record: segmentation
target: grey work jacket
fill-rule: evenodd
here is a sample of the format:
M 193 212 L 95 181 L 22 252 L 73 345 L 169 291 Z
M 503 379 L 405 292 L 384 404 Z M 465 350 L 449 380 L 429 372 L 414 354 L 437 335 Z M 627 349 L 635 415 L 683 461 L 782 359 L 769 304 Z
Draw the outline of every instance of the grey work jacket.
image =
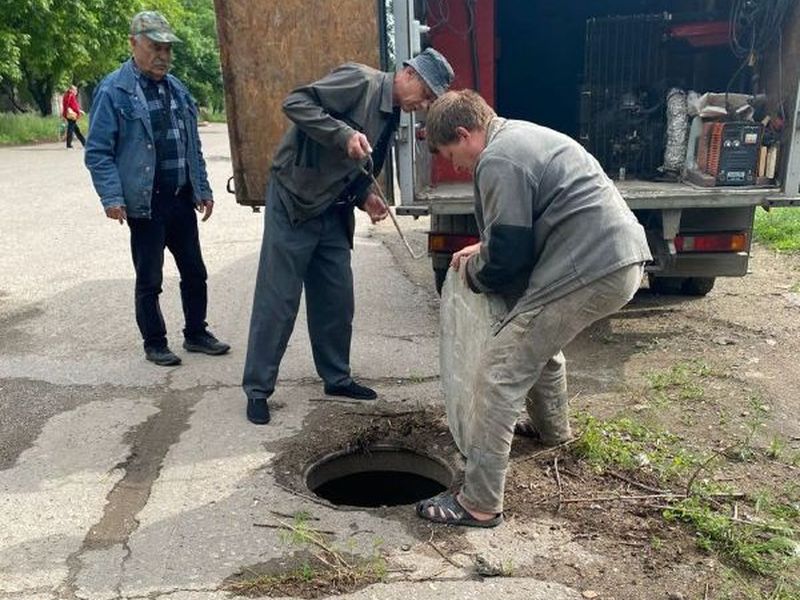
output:
M 468 282 L 473 291 L 501 294 L 510 309 L 505 322 L 520 313 L 540 307 L 623 267 L 652 260 L 644 230 L 596 159 L 574 140 L 556 131 L 524 121 L 507 120 L 499 117 L 492 120 L 487 130 L 487 144 L 480 156 L 475 171 L 476 216 L 481 233 L 481 250 L 467 262 Z
M 381 133 L 393 115 L 393 74 L 382 72 L 362 64 L 348 63 L 338 67 L 318 81 L 295 89 L 283 102 L 283 111 L 293 124 L 283 138 L 274 156 L 272 173 L 291 194 L 292 198 L 287 208 L 291 220 L 295 223 L 312 218 L 322 213 L 335 201 L 342 200 L 349 186 L 362 175 L 357 162 L 348 157 L 346 150 L 348 140 L 357 131 L 365 134 L 374 148 Z M 366 191 L 353 201 L 359 205 L 366 197 Z

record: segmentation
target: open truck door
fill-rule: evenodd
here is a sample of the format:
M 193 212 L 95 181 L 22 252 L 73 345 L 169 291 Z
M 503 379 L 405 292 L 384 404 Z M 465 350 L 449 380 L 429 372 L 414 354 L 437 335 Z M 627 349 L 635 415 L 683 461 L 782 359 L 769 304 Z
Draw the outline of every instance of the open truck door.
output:
M 292 89 L 299 85 L 319 79 L 337 65 L 347 62 L 360 62 L 380 69 L 384 34 L 383 0 L 342 0 L 310 3 L 306 0 L 214 0 L 225 88 L 226 109 L 233 165 L 233 179 L 237 203 L 255 208 L 262 206 L 273 153 L 288 127 L 288 122 L 282 111 L 282 102 Z

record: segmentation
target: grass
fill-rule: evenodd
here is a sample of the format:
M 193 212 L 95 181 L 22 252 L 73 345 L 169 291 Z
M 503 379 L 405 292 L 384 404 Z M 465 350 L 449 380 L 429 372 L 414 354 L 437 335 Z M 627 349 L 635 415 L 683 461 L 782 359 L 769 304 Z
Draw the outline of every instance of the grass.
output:
M 29 114 L 0 113 L 0 145 L 15 145 L 42 142 L 59 142 L 63 122 L 58 116 L 43 117 L 39 115 Z M 87 128 L 85 117 L 79 123 L 84 134 Z
M 705 363 L 694 361 L 696 362 L 681 362 L 666 370 L 655 371 L 645 374 L 650 387 L 655 393 L 657 402 L 663 403 L 669 400 L 698 401 L 704 397 L 705 391 L 701 384 L 704 379 L 717 375 Z
M 200 109 L 200 120 L 212 123 L 227 123 L 227 116 L 224 111 L 218 112 L 202 107 Z
M 756 240 L 777 251 L 792 252 L 800 252 L 800 210 L 790 207 L 784 208 L 773 208 L 768 212 L 761 208 L 757 208 L 755 215 L 754 231 Z
M 775 590 L 767 596 L 754 592 L 751 598 L 789 599 L 800 587 L 797 570 L 800 565 L 800 486 L 791 486 L 783 490 L 780 500 L 771 493 L 762 491 L 744 496 L 732 493 L 732 489 L 700 475 L 704 471 L 709 472 L 728 457 L 725 452 L 716 452 L 708 456 L 690 452 L 683 447 L 683 440 L 667 432 L 643 425 L 627 418 L 602 421 L 581 413 L 578 417 L 583 429 L 573 448 L 575 452 L 600 472 L 617 468 L 655 473 L 659 478 L 659 488 L 680 490 L 664 502 L 661 513 L 665 519 L 686 524 L 693 530 L 698 546 L 705 551 L 714 553 L 738 570 L 744 578 L 753 573 L 767 578 Z M 662 373 L 650 383 L 659 389 L 681 389 L 687 381 L 685 369 L 672 369 Z M 776 441 L 764 454 L 779 455 L 784 448 Z M 752 450 L 750 432 L 739 446 Z M 663 540 L 653 539 L 651 543 L 655 549 L 663 544 Z M 751 408 L 756 408 L 757 399 L 751 399 Z
M 276 519 L 277 526 L 281 529 L 281 538 L 285 544 L 300 548 L 311 553 L 311 560 L 305 560 L 297 567 L 282 573 L 263 574 L 253 573 L 227 584 L 225 589 L 237 594 L 251 596 L 278 595 L 298 595 L 305 598 L 341 593 L 360 588 L 386 579 L 387 573 L 386 561 L 379 554 L 380 541 L 375 544 L 375 555 L 367 559 L 349 559 L 339 550 L 330 545 L 325 534 L 310 526 L 311 515 L 305 512 L 296 512 L 291 523 Z

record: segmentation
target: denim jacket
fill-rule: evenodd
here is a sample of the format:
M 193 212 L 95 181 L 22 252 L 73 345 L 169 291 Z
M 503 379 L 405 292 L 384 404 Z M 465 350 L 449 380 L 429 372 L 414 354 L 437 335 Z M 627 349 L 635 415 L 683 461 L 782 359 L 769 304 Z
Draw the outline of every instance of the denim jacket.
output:
M 106 76 L 95 91 L 90 114 L 90 126 L 85 151 L 85 164 L 89 171 L 104 208 L 125 206 L 128 216 L 150 219 L 151 211 L 150 205 L 156 164 L 156 153 L 152 127 L 146 101 L 137 80 L 132 61 L 128 60 L 117 70 Z M 187 135 L 186 155 L 188 175 L 193 191 L 193 199 L 196 204 L 213 198 L 209 184 L 197 127 L 197 108 L 194 100 L 184 85 L 172 75 L 166 76 L 184 122 Z

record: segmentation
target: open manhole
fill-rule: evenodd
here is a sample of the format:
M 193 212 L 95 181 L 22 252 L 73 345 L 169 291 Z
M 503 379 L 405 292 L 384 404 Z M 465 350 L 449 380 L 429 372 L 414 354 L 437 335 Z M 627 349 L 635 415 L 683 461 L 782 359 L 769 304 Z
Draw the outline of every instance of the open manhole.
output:
M 307 487 L 318 496 L 336 505 L 368 507 L 407 505 L 435 495 L 449 488 L 453 481 L 453 473 L 447 465 L 437 459 L 404 448 L 389 446 L 374 446 L 365 451 L 344 451 L 331 454 L 314 463 L 306 472 Z

